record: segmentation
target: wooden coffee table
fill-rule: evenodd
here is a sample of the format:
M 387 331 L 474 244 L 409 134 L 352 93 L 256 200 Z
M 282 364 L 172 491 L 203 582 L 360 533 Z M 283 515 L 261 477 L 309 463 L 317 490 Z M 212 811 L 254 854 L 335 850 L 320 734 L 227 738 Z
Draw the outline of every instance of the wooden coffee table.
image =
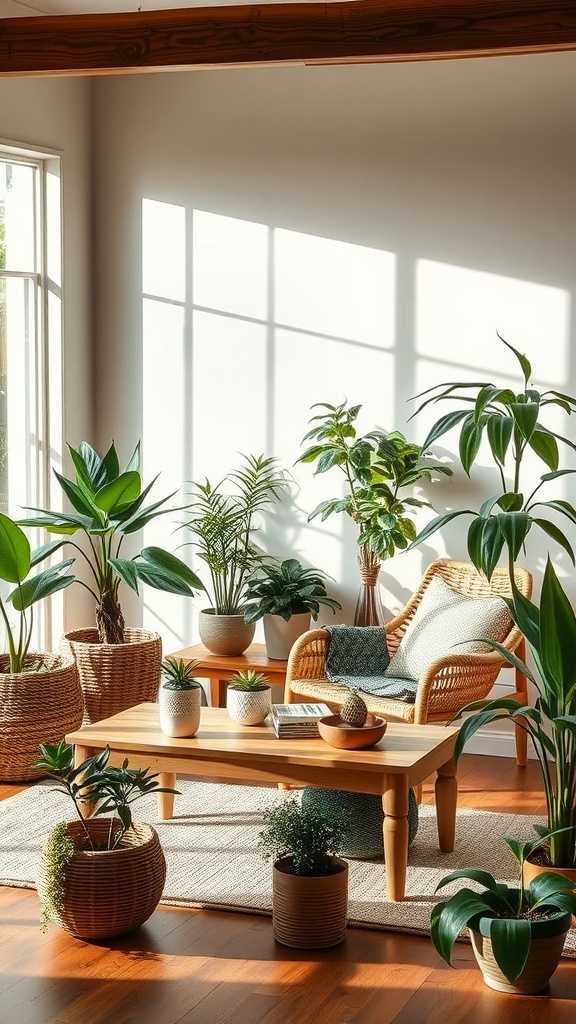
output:
M 408 725 L 389 723 L 386 734 L 377 747 L 362 752 L 333 749 L 320 739 L 296 740 L 277 740 L 271 725 L 241 726 L 231 721 L 225 709 L 202 708 L 200 730 L 194 738 L 176 739 L 165 736 L 160 730 L 158 704 L 146 703 L 71 733 L 65 739 L 75 746 L 76 765 L 94 752 L 110 746 L 112 764 L 119 764 L 125 757 L 133 767 L 149 766 L 161 775 L 161 785 L 174 787 L 176 773 L 194 777 L 257 784 L 282 783 L 295 786 L 312 786 L 381 795 L 385 815 L 383 828 L 388 898 L 396 901 L 404 898 L 408 845 L 408 791 L 436 771 L 436 804 L 439 845 L 442 852 L 451 852 L 454 845 L 457 787 L 453 750 L 458 728 L 441 725 Z M 159 814 L 164 820 L 172 817 L 174 796 L 159 793 Z

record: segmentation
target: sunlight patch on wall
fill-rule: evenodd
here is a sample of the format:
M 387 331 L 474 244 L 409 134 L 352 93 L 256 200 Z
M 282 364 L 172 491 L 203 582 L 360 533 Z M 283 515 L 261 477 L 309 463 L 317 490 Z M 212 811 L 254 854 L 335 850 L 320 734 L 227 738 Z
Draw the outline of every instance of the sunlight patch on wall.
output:
M 148 199 L 142 201 L 142 288 L 144 293 L 166 299 L 183 302 L 186 296 L 186 247 L 185 238 L 186 224 L 184 207 Z
M 193 218 L 193 299 L 195 305 L 231 313 L 240 317 L 244 316 L 263 320 L 267 317 L 268 247 L 268 226 L 261 224 L 195 210 Z

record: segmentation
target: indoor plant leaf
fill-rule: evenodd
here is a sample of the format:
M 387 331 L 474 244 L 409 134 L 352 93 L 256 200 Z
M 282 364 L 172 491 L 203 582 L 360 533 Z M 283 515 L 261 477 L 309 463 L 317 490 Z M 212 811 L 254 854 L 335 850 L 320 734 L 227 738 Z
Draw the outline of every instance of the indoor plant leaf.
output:
M 17 583 L 25 579 L 31 567 L 31 554 L 29 542 L 22 529 L 7 516 L 0 513 L 0 578 L 11 583 Z

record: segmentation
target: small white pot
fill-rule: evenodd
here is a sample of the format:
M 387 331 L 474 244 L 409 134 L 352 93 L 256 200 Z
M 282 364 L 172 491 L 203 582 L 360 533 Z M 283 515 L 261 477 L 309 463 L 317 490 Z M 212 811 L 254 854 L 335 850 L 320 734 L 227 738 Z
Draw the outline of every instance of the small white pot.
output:
M 256 691 L 247 691 L 235 689 L 229 685 L 227 692 L 227 710 L 231 719 L 243 725 L 255 725 L 263 723 L 271 709 L 271 687 Z
M 193 737 L 199 728 L 202 691 L 200 686 L 184 690 L 174 690 L 161 686 L 159 693 L 160 721 L 162 731 L 167 735 L 173 737 Z
M 263 620 L 267 657 L 273 660 L 284 660 L 288 659 L 292 646 L 299 637 L 310 629 L 311 613 L 293 614 L 288 622 L 278 615 L 264 615 Z

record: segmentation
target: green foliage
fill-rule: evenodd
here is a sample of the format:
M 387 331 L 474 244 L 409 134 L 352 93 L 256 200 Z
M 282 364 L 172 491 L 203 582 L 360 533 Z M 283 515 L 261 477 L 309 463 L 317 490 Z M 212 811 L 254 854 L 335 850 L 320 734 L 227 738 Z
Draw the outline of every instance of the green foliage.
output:
M 194 677 L 194 673 L 200 663 L 198 660 L 188 662 L 168 655 L 163 661 L 162 665 L 163 689 L 183 691 L 194 689 L 201 687 L 201 685 Z
M 140 473 L 140 442 L 136 447 L 124 471 L 120 469 L 119 459 L 114 443 L 103 456 L 87 442 L 82 441 L 77 450 L 68 445 L 76 479 L 71 481 L 55 470 L 55 476 L 74 511 L 70 514 L 35 508 L 34 516 L 23 521 L 24 525 L 45 528 L 48 533 L 62 535 L 65 539 L 58 543 L 68 543 L 78 551 L 88 565 L 91 575 L 91 585 L 77 581 L 91 593 L 96 603 L 96 616 L 101 642 L 124 643 L 124 621 L 118 595 L 120 583 L 124 583 L 138 594 L 140 582 L 159 590 L 184 596 L 191 596 L 202 587 L 200 580 L 182 560 L 159 547 L 148 547 L 131 559 L 120 558 L 120 551 L 125 538 L 138 531 L 158 517 L 179 510 L 165 505 L 176 492 L 145 506 L 145 501 L 157 478 L 143 488 Z M 67 538 L 79 533 L 88 541 L 85 549 Z
M 458 879 L 467 879 L 484 887 L 483 893 L 466 888 L 461 889 L 447 900 L 435 905 L 431 918 L 431 935 L 433 943 L 441 957 L 450 965 L 454 943 L 464 927 L 477 928 L 480 918 L 488 919 L 489 934 L 495 959 L 505 977 L 512 983 L 519 977 L 525 966 L 531 948 L 531 920 L 544 914 L 551 916 L 576 912 L 576 891 L 570 879 L 555 873 L 547 872 L 534 879 L 528 887 L 513 888 L 499 882 L 487 872 L 477 869 L 461 869 L 450 873 L 441 880 L 436 891 Z M 505 840 L 521 863 L 525 849 L 512 840 Z
M 456 718 L 468 715 L 460 730 L 454 754 L 459 757 L 471 737 L 482 727 L 498 720 L 507 719 L 527 732 L 535 749 L 544 785 L 547 807 L 548 824 L 536 846 L 547 840 L 551 866 L 566 868 L 576 867 L 576 616 L 549 559 L 545 571 L 539 608 L 514 589 L 513 599 L 507 602 L 514 622 L 525 635 L 536 670 L 534 674 L 523 661 L 496 641 L 485 641 L 511 665 L 526 675 L 537 690 L 538 695 L 534 706 L 522 705 L 509 697 L 478 701 L 463 708 Z
M 303 807 L 296 798 L 292 797 L 264 812 L 264 826 L 260 834 L 259 848 L 265 860 L 289 858 L 294 873 L 300 875 L 325 875 L 332 871 L 332 858 L 341 847 L 351 827 L 347 816 L 331 814 L 329 818 L 313 807 Z
M 345 512 L 359 526 L 359 544 L 366 546 L 378 559 L 389 559 L 399 550 L 405 550 L 417 535 L 411 516 L 412 509 L 428 505 L 426 501 L 413 497 L 401 497 L 400 492 L 423 482 L 429 482 L 439 474 L 450 475 L 451 469 L 428 459 L 427 446 L 421 447 L 410 442 L 399 432 L 372 431 L 365 435 L 358 435 L 355 424 L 361 405 L 350 406 L 345 402 L 338 406 L 321 403 L 314 405 L 325 410 L 309 420 L 313 425 L 304 438 L 304 442 L 312 441 L 297 461 L 316 464 L 316 475 L 338 466 L 344 476 L 348 494 L 343 498 L 335 498 L 321 502 L 310 516 L 309 521 L 319 516 L 322 522 L 334 513 Z
M 321 604 L 331 608 L 333 612 L 342 606 L 338 601 L 328 596 L 324 580 L 328 577 L 319 570 L 305 569 L 297 559 L 286 559 L 279 565 L 260 565 L 253 576 L 248 581 L 244 617 L 246 622 L 254 622 L 266 615 L 280 615 L 286 622 L 295 614 L 310 613 L 315 620 L 318 616 Z
M 41 905 L 41 931 L 45 931 L 50 921 L 58 919 L 63 910 L 63 904 L 65 892 L 66 872 L 68 865 L 76 851 L 74 843 L 68 832 L 67 824 L 63 822 L 55 826 L 49 834 L 42 852 L 42 866 L 44 877 L 44 884 Z
M 468 551 L 472 563 L 490 579 L 506 545 L 510 566 L 516 560 L 532 528 L 541 530 L 564 550 L 574 565 L 575 559 L 573 548 L 563 531 L 549 519 L 549 510 L 556 512 L 573 524 L 576 520 L 576 508 L 568 502 L 534 500 L 540 489 L 552 481 L 575 470 L 559 470 L 559 442 L 573 449 L 572 442 L 548 429 L 539 418 L 548 405 L 559 407 L 569 415 L 576 410 L 576 398 L 554 390 L 539 391 L 531 384 L 532 368 L 527 358 L 502 338 L 499 339 L 517 358 L 524 380 L 524 389 L 518 393 L 486 382 L 463 382 L 438 384 L 415 397 L 423 400 L 413 415 L 417 415 L 429 405 L 446 401 L 467 403 L 467 408 L 452 411 L 442 416 L 430 430 L 423 447 L 427 448 L 455 427 L 459 427 L 459 456 L 465 472 L 471 474 L 482 440 L 486 436 L 502 490 L 483 503 L 478 511 L 468 509 L 449 513 L 434 518 L 414 540 L 416 546 L 445 526 L 450 520 L 462 516 L 473 517 L 468 532 Z M 530 449 L 549 471 L 542 473 L 536 487 L 527 496 L 522 485 L 522 471 L 525 455 Z
M 73 558 L 44 570 L 36 575 L 30 576 L 31 569 L 52 554 L 61 546 L 61 542 L 45 545 L 32 552 L 24 531 L 6 515 L 0 513 L 0 579 L 7 583 L 16 585 L 4 600 L 0 599 L 0 615 L 4 624 L 11 672 L 20 673 L 26 671 L 33 626 L 33 606 L 49 595 L 70 585 L 75 578 L 66 571 L 72 564 Z M 7 608 L 8 603 L 17 614 L 18 627 L 11 620 L 11 615 Z
M 208 480 L 193 483 L 192 518 L 184 524 L 194 535 L 193 544 L 200 558 L 207 566 L 211 581 L 209 594 L 216 614 L 240 614 L 246 593 L 248 580 L 263 562 L 264 556 L 253 540 L 258 518 L 281 497 L 286 485 L 276 460 L 262 455 L 243 455 L 241 466 L 215 485 Z M 230 494 L 223 489 L 229 482 L 233 489 Z
M 248 692 L 258 692 L 268 689 L 270 685 L 264 674 L 253 670 L 246 670 L 235 673 L 228 686 L 233 689 Z

